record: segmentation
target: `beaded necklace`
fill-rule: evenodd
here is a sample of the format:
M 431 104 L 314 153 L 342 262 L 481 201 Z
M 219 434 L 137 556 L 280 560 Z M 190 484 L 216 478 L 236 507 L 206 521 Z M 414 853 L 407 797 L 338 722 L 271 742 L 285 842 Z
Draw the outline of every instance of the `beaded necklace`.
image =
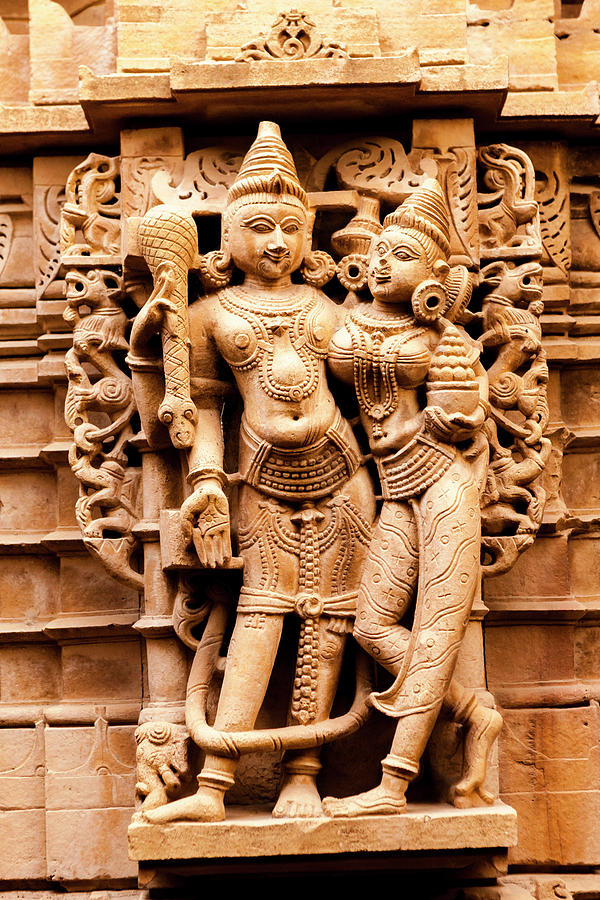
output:
M 426 329 L 416 326 L 415 319 L 410 316 L 394 318 L 377 317 L 355 309 L 349 317 L 346 326 L 352 340 L 354 383 L 361 410 L 373 421 L 372 432 L 374 439 L 383 435 L 382 423 L 398 406 L 399 394 L 397 368 L 402 346 L 412 339 L 423 334 Z M 419 351 L 406 359 L 411 362 L 424 361 L 428 355 L 427 351 Z M 391 337 L 397 338 L 382 351 L 383 342 Z
M 297 402 L 310 396 L 316 389 L 319 379 L 319 360 L 326 358 L 327 351 L 316 346 L 311 342 L 307 327 L 308 316 L 316 309 L 320 295 L 312 289 L 306 301 L 307 289 L 296 290 L 298 296 L 283 300 L 269 299 L 268 305 L 258 308 L 256 295 L 242 287 L 230 287 L 220 292 L 219 300 L 225 310 L 243 319 L 250 325 L 257 339 L 257 348 L 250 358 L 239 364 L 230 362 L 231 367 L 240 370 L 249 370 L 258 366 L 260 384 L 267 396 L 285 402 Z M 285 336 L 304 367 L 305 376 L 299 383 L 288 385 L 280 381 L 274 373 L 275 335 Z

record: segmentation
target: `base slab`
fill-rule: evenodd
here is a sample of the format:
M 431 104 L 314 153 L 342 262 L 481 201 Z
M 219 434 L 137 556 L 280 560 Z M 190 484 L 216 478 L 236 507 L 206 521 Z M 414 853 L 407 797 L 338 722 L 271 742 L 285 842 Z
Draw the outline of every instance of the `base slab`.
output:
M 268 809 L 250 809 L 246 807 L 231 807 L 227 810 L 228 818 L 220 823 L 178 822 L 160 826 L 135 821 L 128 829 L 130 857 L 138 861 L 153 861 L 203 859 L 230 859 L 327 854 L 406 851 L 425 851 L 506 848 L 516 845 L 517 836 L 517 817 L 514 810 L 500 801 L 489 807 L 461 810 L 446 804 L 409 804 L 405 813 L 396 815 L 342 819 L 319 818 L 303 819 L 273 819 Z

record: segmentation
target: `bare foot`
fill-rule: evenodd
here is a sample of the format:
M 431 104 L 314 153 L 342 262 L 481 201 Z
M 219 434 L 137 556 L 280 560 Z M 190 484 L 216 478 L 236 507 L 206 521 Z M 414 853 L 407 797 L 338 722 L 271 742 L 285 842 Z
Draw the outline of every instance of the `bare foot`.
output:
M 287 774 L 284 778 L 277 802 L 272 813 L 273 817 L 280 818 L 288 818 L 299 817 L 303 818 L 318 817 L 323 815 L 320 795 L 317 790 L 314 776 L 302 774 Z
M 332 817 L 353 817 L 369 815 L 385 815 L 403 813 L 406 807 L 406 800 L 403 794 L 394 793 L 380 785 L 373 789 L 357 795 L 345 798 L 335 798 L 329 797 L 324 799 L 322 804 L 325 815 Z
M 451 790 L 450 795 L 451 802 L 456 806 L 462 808 L 494 803 L 494 796 L 482 787 L 486 774 L 489 753 L 502 727 L 503 719 L 497 711 L 484 706 L 478 705 L 472 714 L 466 727 L 464 758 L 465 775 Z
M 183 798 L 154 809 L 145 811 L 144 816 L 146 820 L 154 824 L 162 824 L 174 821 L 187 820 L 205 822 L 212 822 L 221 821 L 225 818 L 224 799 L 222 791 L 216 790 L 203 786 L 197 793 L 192 796 Z

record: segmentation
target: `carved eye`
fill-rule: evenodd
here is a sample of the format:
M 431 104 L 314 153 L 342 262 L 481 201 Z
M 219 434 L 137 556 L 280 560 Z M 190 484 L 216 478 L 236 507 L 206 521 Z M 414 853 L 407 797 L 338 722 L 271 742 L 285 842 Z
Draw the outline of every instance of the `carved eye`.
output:
M 250 226 L 252 230 L 258 233 L 267 233 L 273 230 L 271 226 L 266 222 L 255 222 Z
M 162 415 L 162 422 L 166 425 L 170 425 L 173 421 L 173 414 L 169 411 L 165 411 Z
M 283 228 L 284 233 L 289 234 L 296 234 L 299 230 L 299 226 L 295 223 L 290 223 Z
M 383 256 L 387 252 L 387 248 L 385 245 L 381 244 L 377 246 L 376 251 L 379 255 L 379 256 Z
M 192 408 L 187 408 L 185 411 L 184 416 L 187 420 L 192 421 L 194 418 L 194 409 Z
M 400 260 L 405 261 L 411 260 L 413 258 L 410 254 L 403 250 L 397 250 L 393 253 L 395 257 Z

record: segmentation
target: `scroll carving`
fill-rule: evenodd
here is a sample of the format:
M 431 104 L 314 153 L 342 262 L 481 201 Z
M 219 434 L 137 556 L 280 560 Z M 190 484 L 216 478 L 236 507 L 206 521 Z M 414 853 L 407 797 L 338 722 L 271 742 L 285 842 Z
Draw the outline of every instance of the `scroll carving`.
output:
M 80 256 L 117 256 L 120 251 L 120 199 L 117 181 L 119 176 L 119 158 L 113 158 L 92 152 L 84 161 L 73 170 L 66 184 L 64 204 L 61 215 L 61 253 L 64 260 Z
M 596 234 L 600 237 L 600 191 L 591 191 L 589 195 L 588 205 L 590 217 Z
M 57 185 L 51 185 L 44 189 L 41 214 L 36 217 L 37 242 L 36 289 L 38 296 L 41 296 L 47 287 L 55 278 L 59 270 L 61 258 L 60 245 L 60 225 L 61 209 L 65 200 L 65 190 Z
M 170 171 L 171 161 L 163 157 L 142 157 L 137 159 L 122 161 L 122 172 L 124 187 L 122 194 L 122 212 L 124 216 L 143 215 L 160 200 L 153 191 L 153 178 L 157 173 L 161 172 L 168 177 Z
M 474 148 L 466 147 L 452 147 L 440 152 L 433 152 L 430 157 L 437 163 L 438 169 L 437 178 L 442 186 L 448 199 L 450 216 L 450 230 L 451 246 L 454 259 L 472 267 L 477 266 L 479 262 L 478 207 L 477 202 L 476 169 L 476 152 Z
M 571 253 L 569 231 L 569 187 L 564 176 L 554 168 L 543 173 L 539 173 L 536 195 L 540 210 L 540 226 L 543 248 L 551 262 L 566 276 L 571 265 Z
M 8 213 L 0 212 L 0 276 L 5 266 L 9 255 L 13 232 L 13 224 L 11 216 Z
M 86 543 L 130 584 L 142 584 L 134 563 L 137 471 L 127 458 L 136 410 L 150 450 L 161 455 L 177 486 L 180 508 L 160 510 L 162 563 L 174 597 L 173 630 L 194 656 L 186 691 L 186 729 L 168 721 L 147 723 L 138 729 L 138 822 L 155 826 L 181 820 L 212 822 L 226 817 L 225 797 L 234 784 L 241 756 L 283 751 L 282 781 L 273 812 L 276 817 L 347 817 L 401 813 L 441 709 L 461 730 L 464 766 L 445 797 L 460 808 L 494 803 L 486 778 L 488 758 L 503 719 L 476 691 L 456 679 L 455 666 L 483 574 L 504 572 L 536 537 L 546 498 L 540 481 L 549 457 L 546 361 L 541 341 L 542 245 L 533 164 L 522 150 L 504 145 L 452 149 L 433 157 L 388 138 L 364 138 L 333 149 L 315 165 L 307 181 L 316 203 L 349 214 L 323 242 L 308 195 L 276 123 L 264 122 L 245 156 L 212 147 L 187 156 L 181 178 L 160 168 L 152 177 L 151 192 L 160 202 L 135 220 L 135 242 L 153 280 L 126 339 L 124 276 L 107 265 L 73 267 L 67 276 L 68 318 L 74 326 L 74 345 L 68 356 L 67 420 L 75 435 L 70 461 L 83 486 L 77 511 Z M 321 799 L 317 785 L 321 746 L 362 729 L 373 708 L 396 723 L 379 785 L 355 796 Z M 258 712 L 268 694 L 284 622 L 294 620 L 289 705 L 280 724 L 256 728 Z M 197 240 L 203 217 L 222 210 L 221 244 L 200 255 Z M 353 656 L 353 698 L 332 713 L 345 655 Z M 190 769 L 186 740 L 205 754 L 194 791 L 181 789 Z M 95 184 L 99 161 L 90 157 L 69 183 Z M 388 672 L 387 685 L 373 684 L 371 659 Z M 89 223 L 87 249 L 105 245 Z M 356 420 L 343 417 L 350 400 L 359 410 Z M 101 192 L 94 214 L 105 217 Z M 242 574 L 237 592 L 230 569 Z
M 267 37 L 261 35 L 243 46 L 236 61 L 295 60 L 313 58 L 348 58 L 348 53 L 343 44 L 329 40 L 320 33 L 311 18 L 306 13 L 293 9 L 288 12 L 280 12 Z
M 179 210 L 194 213 L 213 210 L 220 211 L 225 201 L 228 190 L 233 181 L 241 163 L 241 157 L 234 151 L 228 148 L 212 147 L 191 153 L 185 158 L 182 180 L 175 186 L 171 175 L 163 169 L 159 170 L 152 180 L 152 190 L 157 199 L 163 204 L 175 204 Z
M 309 183 L 313 190 L 321 190 L 330 169 L 334 168 L 340 187 L 354 189 L 365 195 L 390 203 L 399 203 L 428 178 L 435 177 L 437 170 L 436 162 L 417 151 L 408 157 L 401 142 L 385 137 L 375 137 L 350 142 L 334 149 L 318 162 L 311 173 Z

